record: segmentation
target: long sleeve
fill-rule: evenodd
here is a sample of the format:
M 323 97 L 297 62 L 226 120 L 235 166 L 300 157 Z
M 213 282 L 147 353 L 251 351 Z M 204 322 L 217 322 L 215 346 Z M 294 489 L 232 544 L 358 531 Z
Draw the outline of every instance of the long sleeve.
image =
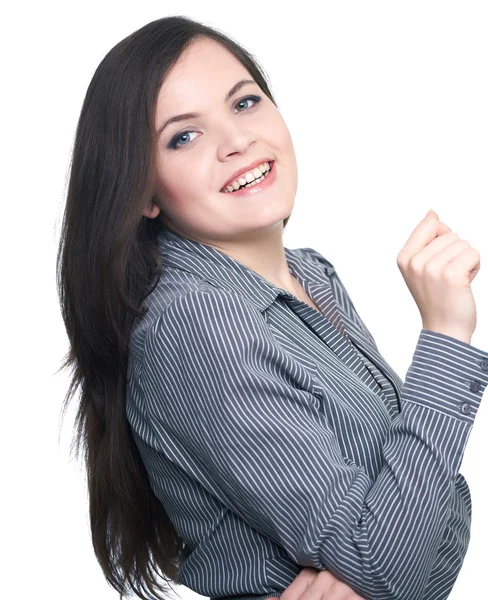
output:
M 461 568 L 469 545 L 472 508 L 469 488 L 463 476 L 459 473 L 456 478 L 453 493 L 450 499 L 449 512 L 441 542 L 431 574 L 422 600 L 444 600 L 448 598 L 451 592 Z
M 363 467 L 342 456 L 331 426 L 322 411 L 308 371 L 295 361 L 276 343 L 262 314 L 239 296 L 217 289 L 210 291 L 193 291 L 174 300 L 156 320 L 146 335 L 141 381 L 145 392 L 145 410 L 152 433 L 149 441 L 155 450 L 164 453 L 249 525 L 281 546 L 296 564 L 329 570 L 367 600 L 424 600 L 449 516 L 449 502 L 468 438 L 488 379 L 488 353 L 444 335 L 422 329 L 403 387 L 402 409 L 389 428 L 383 444 L 383 467 L 375 481 L 370 478 Z

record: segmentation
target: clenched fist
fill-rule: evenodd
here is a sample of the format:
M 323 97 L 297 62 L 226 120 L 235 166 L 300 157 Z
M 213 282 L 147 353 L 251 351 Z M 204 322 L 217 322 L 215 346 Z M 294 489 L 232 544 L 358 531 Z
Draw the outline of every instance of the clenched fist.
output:
M 480 253 L 465 240 L 461 240 L 448 226 L 441 222 L 434 211 L 429 211 L 427 215 L 415 228 L 397 257 L 397 264 L 408 287 L 419 309 L 422 318 L 423 328 L 442 333 L 469 343 L 477 323 L 476 308 L 470 284 L 480 269 Z

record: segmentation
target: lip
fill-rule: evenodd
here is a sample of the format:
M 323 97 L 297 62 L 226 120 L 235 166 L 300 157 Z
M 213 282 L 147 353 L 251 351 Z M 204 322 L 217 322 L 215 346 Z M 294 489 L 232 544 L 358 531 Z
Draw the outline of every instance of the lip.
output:
M 274 161 L 269 161 L 270 163 L 271 169 L 269 173 L 261 182 L 247 188 L 243 187 L 236 191 L 227 193 L 223 192 L 225 195 L 230 196 L 236 197 L 249 196 L 265 190 L 271 186 L 275 182 L 277 175 L 277 170 L 275 167 Z
M 252 170 L 253 169 L 266 162 L 272 162 L 273 159 L 269 158 L 264 158 L 253 161 L 246 166 L 241 167 L 240 169 L 234 172 L 234 173 L 226 182 L 222 187 L 220 191 L 222 192 L 226 187 L 228 185 L 229 185 L 242 174 Z

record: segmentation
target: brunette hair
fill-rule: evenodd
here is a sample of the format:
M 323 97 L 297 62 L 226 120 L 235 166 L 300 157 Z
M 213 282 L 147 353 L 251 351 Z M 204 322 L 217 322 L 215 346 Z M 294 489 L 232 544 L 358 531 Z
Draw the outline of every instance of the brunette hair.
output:
M 149 219 L 141 214 L 155 196 L 152 184 L 155 165 L 155 115 L 158 92 L 168 73 L 183 52 L 195 41 L 206 37 L 220 43 L 242 63 L 262 90 L 276 105 L 263 70 L 255 58 L 239 44 L 217 30 L 184 16 L 171 16 L 148 23 L 115 45 L 99 64 L 87 89 L 77 126 L 70 166 L 69 180 L 56 265 L 56 280 L 62 314 L 70 346 L 59 369 L 72 368 L 72 375 L 62 408 L 63 420 L 69 403 L 79 387 L 80 393 L 72 447 L 77 459 L 82 447 L 88 487 L 90 527 L 94 552 L 108 583 L 123 597 L 132 591 L 141 599 L 161 599 L 168 590 L 157 578 L 178 581 L 178 564 L 183 545 L 161 502 L 152 491 L 147 473 L 132 435 L 125 411 L 125 397 L 129 338 L 134 319 L 146 312 L 143 302 L 159 281 L 162 265 L 155 239 L 162 227 L 160 218 Z

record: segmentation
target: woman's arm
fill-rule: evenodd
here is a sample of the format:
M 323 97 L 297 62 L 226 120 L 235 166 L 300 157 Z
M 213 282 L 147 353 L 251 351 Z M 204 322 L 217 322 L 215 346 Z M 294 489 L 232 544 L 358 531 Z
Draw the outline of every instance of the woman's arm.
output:
M 363 467 L 343 458 L 333 430 L 321 410 L 309 373 L 292 359 L 276 342 L 263 316 L 242 298 L 218 289 L 210 291 L 194 291 L 176 299 L 156 321 L 147 336 L 142 381 L 148 430 L 146 442 L 169 457 L 249 525 L 284 548 L 293 561 L 300 565 L 328 570 L 368 600 L 423 600 L 441 544 L 453 487 L 484 389 L 488 383 L 488 373 L 480 368 L 488 354 L 472 346 L 434 332 L 422 330 L 403 388 L 402 410 L 392 422 L 383 443 L 383 467 L 374 481 Z M 474 377 L 480 385 L 469 387 Z
M 443 600 L 449 597 L 463 563 L 468 547 L 470 539 L 471 516 L 472 510 L 470 491 L 465 478 L 459 473 L 456 479 L 449 512 L 442 539 L 431 575 L 422 600 Z
M 426 590 L 422 600 L 444 600 L 449 597 L 464 560 L 470 538 L 471 512 L 471 501 L 469 489 L 466 481 L 463 476 L 459 473 L 456 479 L 447 521 L 442 540 Z M 347 600 L 360 599 L 351 588 L 327 571 L 321 571 L 311 568 L 304 568 L 300 572 L 279 598 L 283 600 L 327 600 L 331 598 L 335 600 Z M 277 596 L 267 600 L 278 600 Z
M 468 486 L 463 476 L 459 472 L 456 478 L 446 523 L 440 547 L 428 583 L 423 600 L 441 600 L 449 596 L 463 563 L 470 539 L 471 511 L 471 499 Z M 334 269 L 333 288 L 337 301 L 341 308 L 349 314 L 379 352 L 376 342 L 371 333 L 358 313 L 347 290 L 341 280 L 334 266 L 323 255 L 311 248 L 304 248 L 306 253 L 312 261 L 319 264 L 325 269 L 332 267 Z

